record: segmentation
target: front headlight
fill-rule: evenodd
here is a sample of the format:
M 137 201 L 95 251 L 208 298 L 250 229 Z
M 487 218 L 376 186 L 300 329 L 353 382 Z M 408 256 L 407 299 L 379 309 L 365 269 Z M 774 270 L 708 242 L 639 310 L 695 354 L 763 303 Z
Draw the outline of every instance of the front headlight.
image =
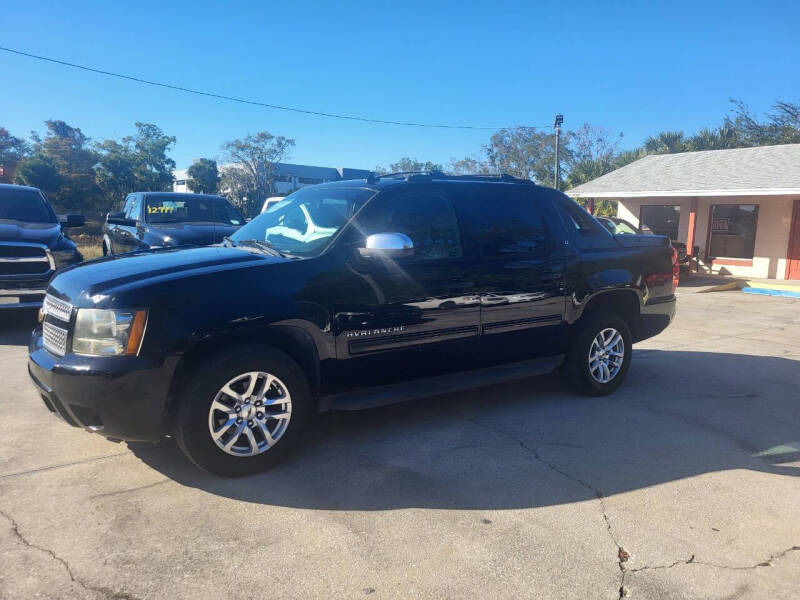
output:
M 137 355 L 143 338 L 147 317 L 145 310 L 126 311 L 103 309 L 92 309 L 80 308 L 77 313 L 72 345 L 73 353 L 98 356 Z

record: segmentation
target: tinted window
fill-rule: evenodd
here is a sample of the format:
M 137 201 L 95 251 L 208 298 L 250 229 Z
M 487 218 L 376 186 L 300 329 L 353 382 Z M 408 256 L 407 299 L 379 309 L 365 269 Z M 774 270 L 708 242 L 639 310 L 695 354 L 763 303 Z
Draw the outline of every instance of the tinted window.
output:
M 482 256 L 487 258 L 509 256 L 522 254 L 531 257 L 544 257 L 547 251 L 548 235 L 539 210 L 536 204 L 536 198 L 530 191 L 503 186 L 493 186 L 491 192 L 486 195 L 485 201 L 481 203 L 481 220 L 479 230 L 479 239 Z
M 460 232 L 456 216 L 449 199 L 436 192 L 420 190 L 409 190 L 395 195 L 378 197 L 366 207 L 360 216 L 358 225 L 362 233 L 366 236 L 377 233 L 403 233 L 411 239 L 414 245 L 414 259 L 440 259 L 457 258 L 463 255 Z
M 597 217 L 597 220 L 612 233 L 616 233 L 616 224 L 612 221 L 610 219 L 601 217 Z
M 558 201 L 566 213 L 568 224 L 582 234 L 592 235 L 593 234 L 603 234 L 610 233 L 583 208 L 570 198 L 564 195 L 558 194 Z
M 39 191 L 8 188 L 0 190 L 0 219 L 13 220 L 25 222 L 46 223 L 55 223 L 57 218 Z
M 215 222 L 238 226 L 243 225 L 245 221 L 243 217 L 239 211 L 227 202 L 219 201 L 213 204 L 215 212 Z

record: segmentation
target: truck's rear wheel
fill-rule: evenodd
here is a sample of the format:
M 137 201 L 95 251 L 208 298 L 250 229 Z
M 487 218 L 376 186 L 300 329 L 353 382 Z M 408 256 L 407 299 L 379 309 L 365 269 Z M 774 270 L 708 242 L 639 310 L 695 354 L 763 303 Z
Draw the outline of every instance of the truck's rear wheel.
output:
M 585 322 L 579 322 L 577 331 L 572 341 L 562 369 L 562 378 L 575 391 L 582 394 L 597 396 L 609 394 L 622 384 L 631 362 L 632 344 L 630 330 L 625 320 L 619 315 L 609 312 L 603 312 L 588 316 Z
M 312 398 L 307 381 L 302 371 L 292 359 L 277 350 L 261 347 L 249 347 L 230 352 L 197 367 L 194 379 L 184 392 L 177 420 L 175 438 L 185 454 L 196 464 L 207 471 L 224 476 L 242 476 L 265 470 L 280 461 L 297 437 L 313 411 Z

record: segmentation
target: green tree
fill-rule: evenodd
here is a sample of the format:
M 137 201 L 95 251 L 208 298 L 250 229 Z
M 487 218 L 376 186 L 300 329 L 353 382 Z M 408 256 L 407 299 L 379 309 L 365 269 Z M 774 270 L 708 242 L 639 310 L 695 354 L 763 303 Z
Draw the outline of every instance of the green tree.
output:
M 139 122 L 135 122 L 137 133 L 133 136 L 123 138 L 122 145 L 128 148 L 133 162 L 132 168 L 136 179 L 136 184 L 139 191 L 171 191 L 174 179 L 172 173 L 175 168 L 175 162 L 166 155 L 176 142 L 176 138 L 172 136 L 167 136 L 157 125 Z
M 491 136 L 488 144 L 483 147 L 490 170 L 497 173 L 507 173 L 514 176 L 531 180 L 542 185 L 551 186 L 554 178 L 555 150 L 555 135 L 532 128 L 519 127 L 507 129 L 502 129 Z M 571 160 L 571 149 L 565 142 L 560 150 L 561 164 L 569 164 Z
M 263 131 L 245 137 L 227 142 L 222 147 L 225 158 L 231 165 L 223 171 L 222 186 L 236 203 L 249 215 L 257 214 L 267 197 L 274 191 L 275 175 L 275 165 L 287 159 L 295 144 L 294 140 Z
M 379 166 L 375 168 L 375 171 L 380 174 L 407 172 L 415 172 L 422 171 L 429 172 L 436 171 L 443 172 L 444 168 L 441 164 L 430 161 L 421 161 L 417 159 L 406 156 L 393 163 L 390 164 L 388 169 Z
M 98 161 L 94 166 L 96 182 L 104 194 L 102 211 L 109 211 L 120 205 L 126 195 L 137 190 L 137 179 L 134 169 L 135 158 L 129 146 L 114 140 L 106 140 L 95 147 L 98 157 Z
M 39 188 L 44 191 L 47 196 L 52 198 L 55 197 L 61 187 L 62 181 L 57 168 L 51 159 L 38 155 L 21 160 L 16 173 L 15 183 Z
M 188 186 L 194 193 L 216 194 L 219 187 L 220 179 L 216 161 L 204 158 L 200 158 L 191 165 L 188 170 Z
M 11 183 L 8 173 L 28 152 L 28 146 L 24 140 L 11 135 L 9 131 L 0 126 L 0 182 Z
M 477 157 L 472 156 L 468 156 L 458 160 L 451 158 L 447 172 L 456 175 L 483 174 L 487 174 L 491 173 L 491 169 L 487 162 Z
M 649 136 L 645 141 L 643 146 L 646 152 L 652 154 L 674 153 L 687 151 L 688 148 L 684 133 L 681 131 L 663 131 L 654 136 Z
M 93 166 L 98 157 L 90 146 L 90 139 L 78 128 L 72 126 L 61 120 L 45 120 L 47 130 L 43 140 L 37 135 L 33 136 L 33 156 L 22 163 L 19 168 L 25 172 L 18 177 L 25 180 L 39 179 L 49 186 L 56 186 L 47 190 L 49 198 L 56 208 L 68 212 L 79 212 L 96 213 L 102 203 L 103 194 L 95 181 Z M 51 167 L 56 170 L 58 177 L 53 177 Z

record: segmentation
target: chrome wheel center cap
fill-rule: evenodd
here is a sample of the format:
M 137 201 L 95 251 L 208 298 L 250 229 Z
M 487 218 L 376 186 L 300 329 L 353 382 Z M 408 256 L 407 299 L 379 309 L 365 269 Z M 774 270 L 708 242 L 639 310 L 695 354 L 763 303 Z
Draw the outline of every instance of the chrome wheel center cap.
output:
M 252 420 L 256 415 L 256 407 L 249 402 L 245 402 L 241 407 L 241 417 L 246 420 Z

